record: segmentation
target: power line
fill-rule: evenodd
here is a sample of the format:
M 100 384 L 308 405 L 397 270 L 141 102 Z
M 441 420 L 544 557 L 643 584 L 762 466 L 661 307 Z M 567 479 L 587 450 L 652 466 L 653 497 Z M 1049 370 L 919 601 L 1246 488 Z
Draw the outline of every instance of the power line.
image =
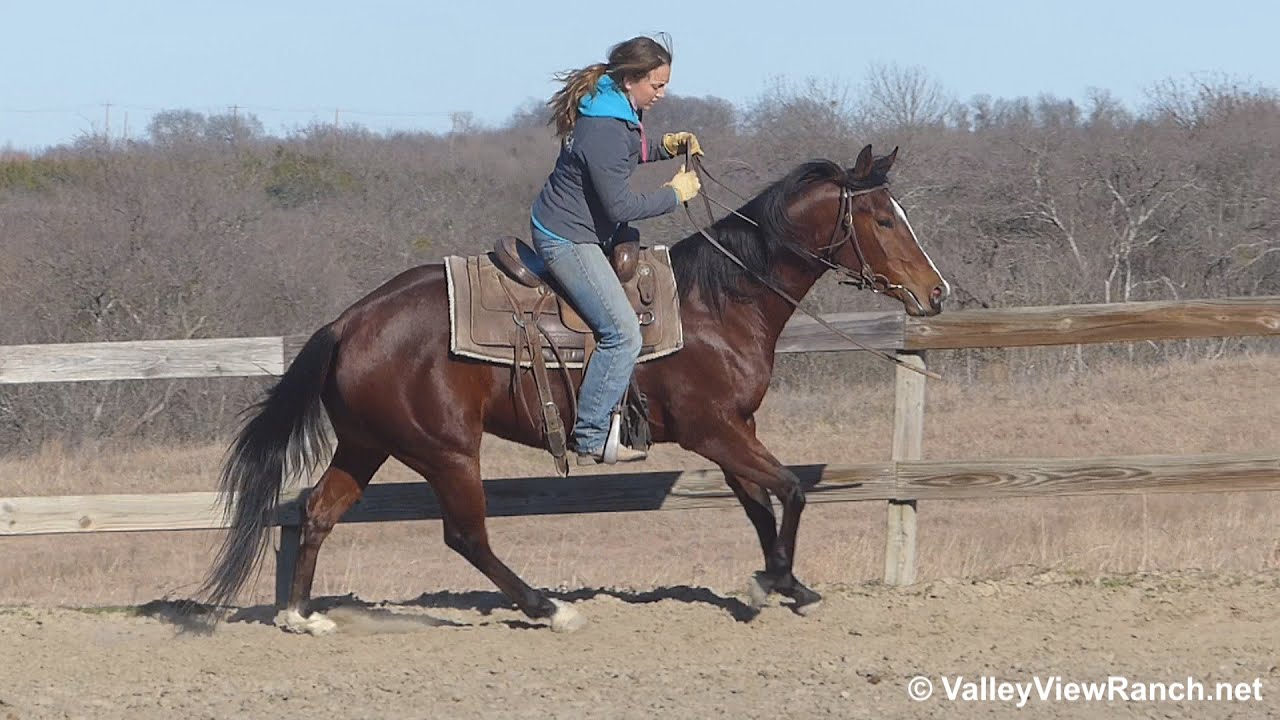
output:
M 80 112 L 90 108 L 109 106 L 116 109 L 152 112 L 160 112 L 172 110 L 190 110 L 194 107 L 207 108 L 218 108 L 225 107 L 232 110 L 234 115 L 237 111 L 305 114 L 327 114 L 332 111 L 347 114 L 374 117 L 448 117 L 459 111 L 393 111 L 352 109 L 344 105 L 321 107 L 283 107 L 260 105 L 233 104 L 229 105 L 203 104 L 196 106 L 182 106 L 178 105 L 165 107 L 109 102 L 57 107 L 40 108 L 0 107 L 0 113 L 31 114 L 68 114 Z

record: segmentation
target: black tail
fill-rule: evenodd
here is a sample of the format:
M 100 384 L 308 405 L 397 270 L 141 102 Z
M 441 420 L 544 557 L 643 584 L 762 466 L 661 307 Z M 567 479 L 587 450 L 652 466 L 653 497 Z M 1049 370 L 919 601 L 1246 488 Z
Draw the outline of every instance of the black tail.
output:
M 337 344 L 337 334 L 329 325 L 313 334 L 279 380 L 261 401 L 247 411 L 256 411 L 244 425 L 230 448 L 220 474 L 220 489 L 227 501 L 225 517 L 230 520 L 231 528 L 218 553 L 214 566 L 199 593 L 215 606 L 230 605 L 259 566 L 268 546 L 269 532 L 286 478 L 310 472 L 329 445 L 323 422 L 321 394 Z

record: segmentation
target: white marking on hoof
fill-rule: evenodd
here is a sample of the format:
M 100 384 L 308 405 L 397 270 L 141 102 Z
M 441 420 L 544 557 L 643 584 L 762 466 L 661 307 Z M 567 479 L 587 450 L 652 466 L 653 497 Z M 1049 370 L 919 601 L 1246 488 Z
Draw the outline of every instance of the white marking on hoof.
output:
M 319 612 L 313 612 L 309 617 L 305 617 L 295 609 L 289 608 L 278 613 L 275 619 L 276 625 L 285 631 L 300 634 L 309 634 L 315 636 L 327 635 L 337 630 L 337 624 Z
M 808 604 L 800 606 L 795 609 L 796 613 L 802 616 L 807 617 L 819 610 L 823 603 L 822 599 Z
M 558 600 L 552 599 L 551 601 L 557 609 L 551 618 L 551 628 L 554 632 L 563 633 L 573 632 L 587 625 L 587 619 L 571 606 Z
M 751 576 L 748 585 L 748 594 L 751 608 L 758 610 L 764 607 L 768 604 L 768 597 L 769 593 L 761 582 L 759 574 Z

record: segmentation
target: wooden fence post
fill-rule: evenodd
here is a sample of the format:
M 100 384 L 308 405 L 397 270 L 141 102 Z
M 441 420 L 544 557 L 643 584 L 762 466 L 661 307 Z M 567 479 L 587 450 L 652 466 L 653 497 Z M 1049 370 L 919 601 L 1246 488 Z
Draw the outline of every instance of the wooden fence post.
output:
M 892 456 L 894 462 L 922 459 L 926 376 L 899 366 L 896 370 L 896 396 Z M 916 500 L 890 500 L 888 509 L 884 582 L 888 585 L 909 585 L 915 582 L 916 519 Z M 897 357 L 912 368 L 925 369 L 924 353 L 899 351 Z

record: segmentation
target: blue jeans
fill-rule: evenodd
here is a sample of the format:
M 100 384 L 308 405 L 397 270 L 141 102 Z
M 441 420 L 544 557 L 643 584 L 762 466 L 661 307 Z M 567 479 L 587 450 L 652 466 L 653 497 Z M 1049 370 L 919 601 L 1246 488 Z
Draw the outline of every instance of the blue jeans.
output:
M 577 417 L 572 434 L 578 451 L 598 454 L 603 450 L 609 428 L 610 413 L 619 403 L 629 384 L 642 343 L 639 321 L 608 258 L 599 244 L 580 244 L 549 236 L 533 226 L 531 230 L 535 248 L 543 260 L 547 270 L 595 334 L 597 346 L 587 366 L 580 392 Z

